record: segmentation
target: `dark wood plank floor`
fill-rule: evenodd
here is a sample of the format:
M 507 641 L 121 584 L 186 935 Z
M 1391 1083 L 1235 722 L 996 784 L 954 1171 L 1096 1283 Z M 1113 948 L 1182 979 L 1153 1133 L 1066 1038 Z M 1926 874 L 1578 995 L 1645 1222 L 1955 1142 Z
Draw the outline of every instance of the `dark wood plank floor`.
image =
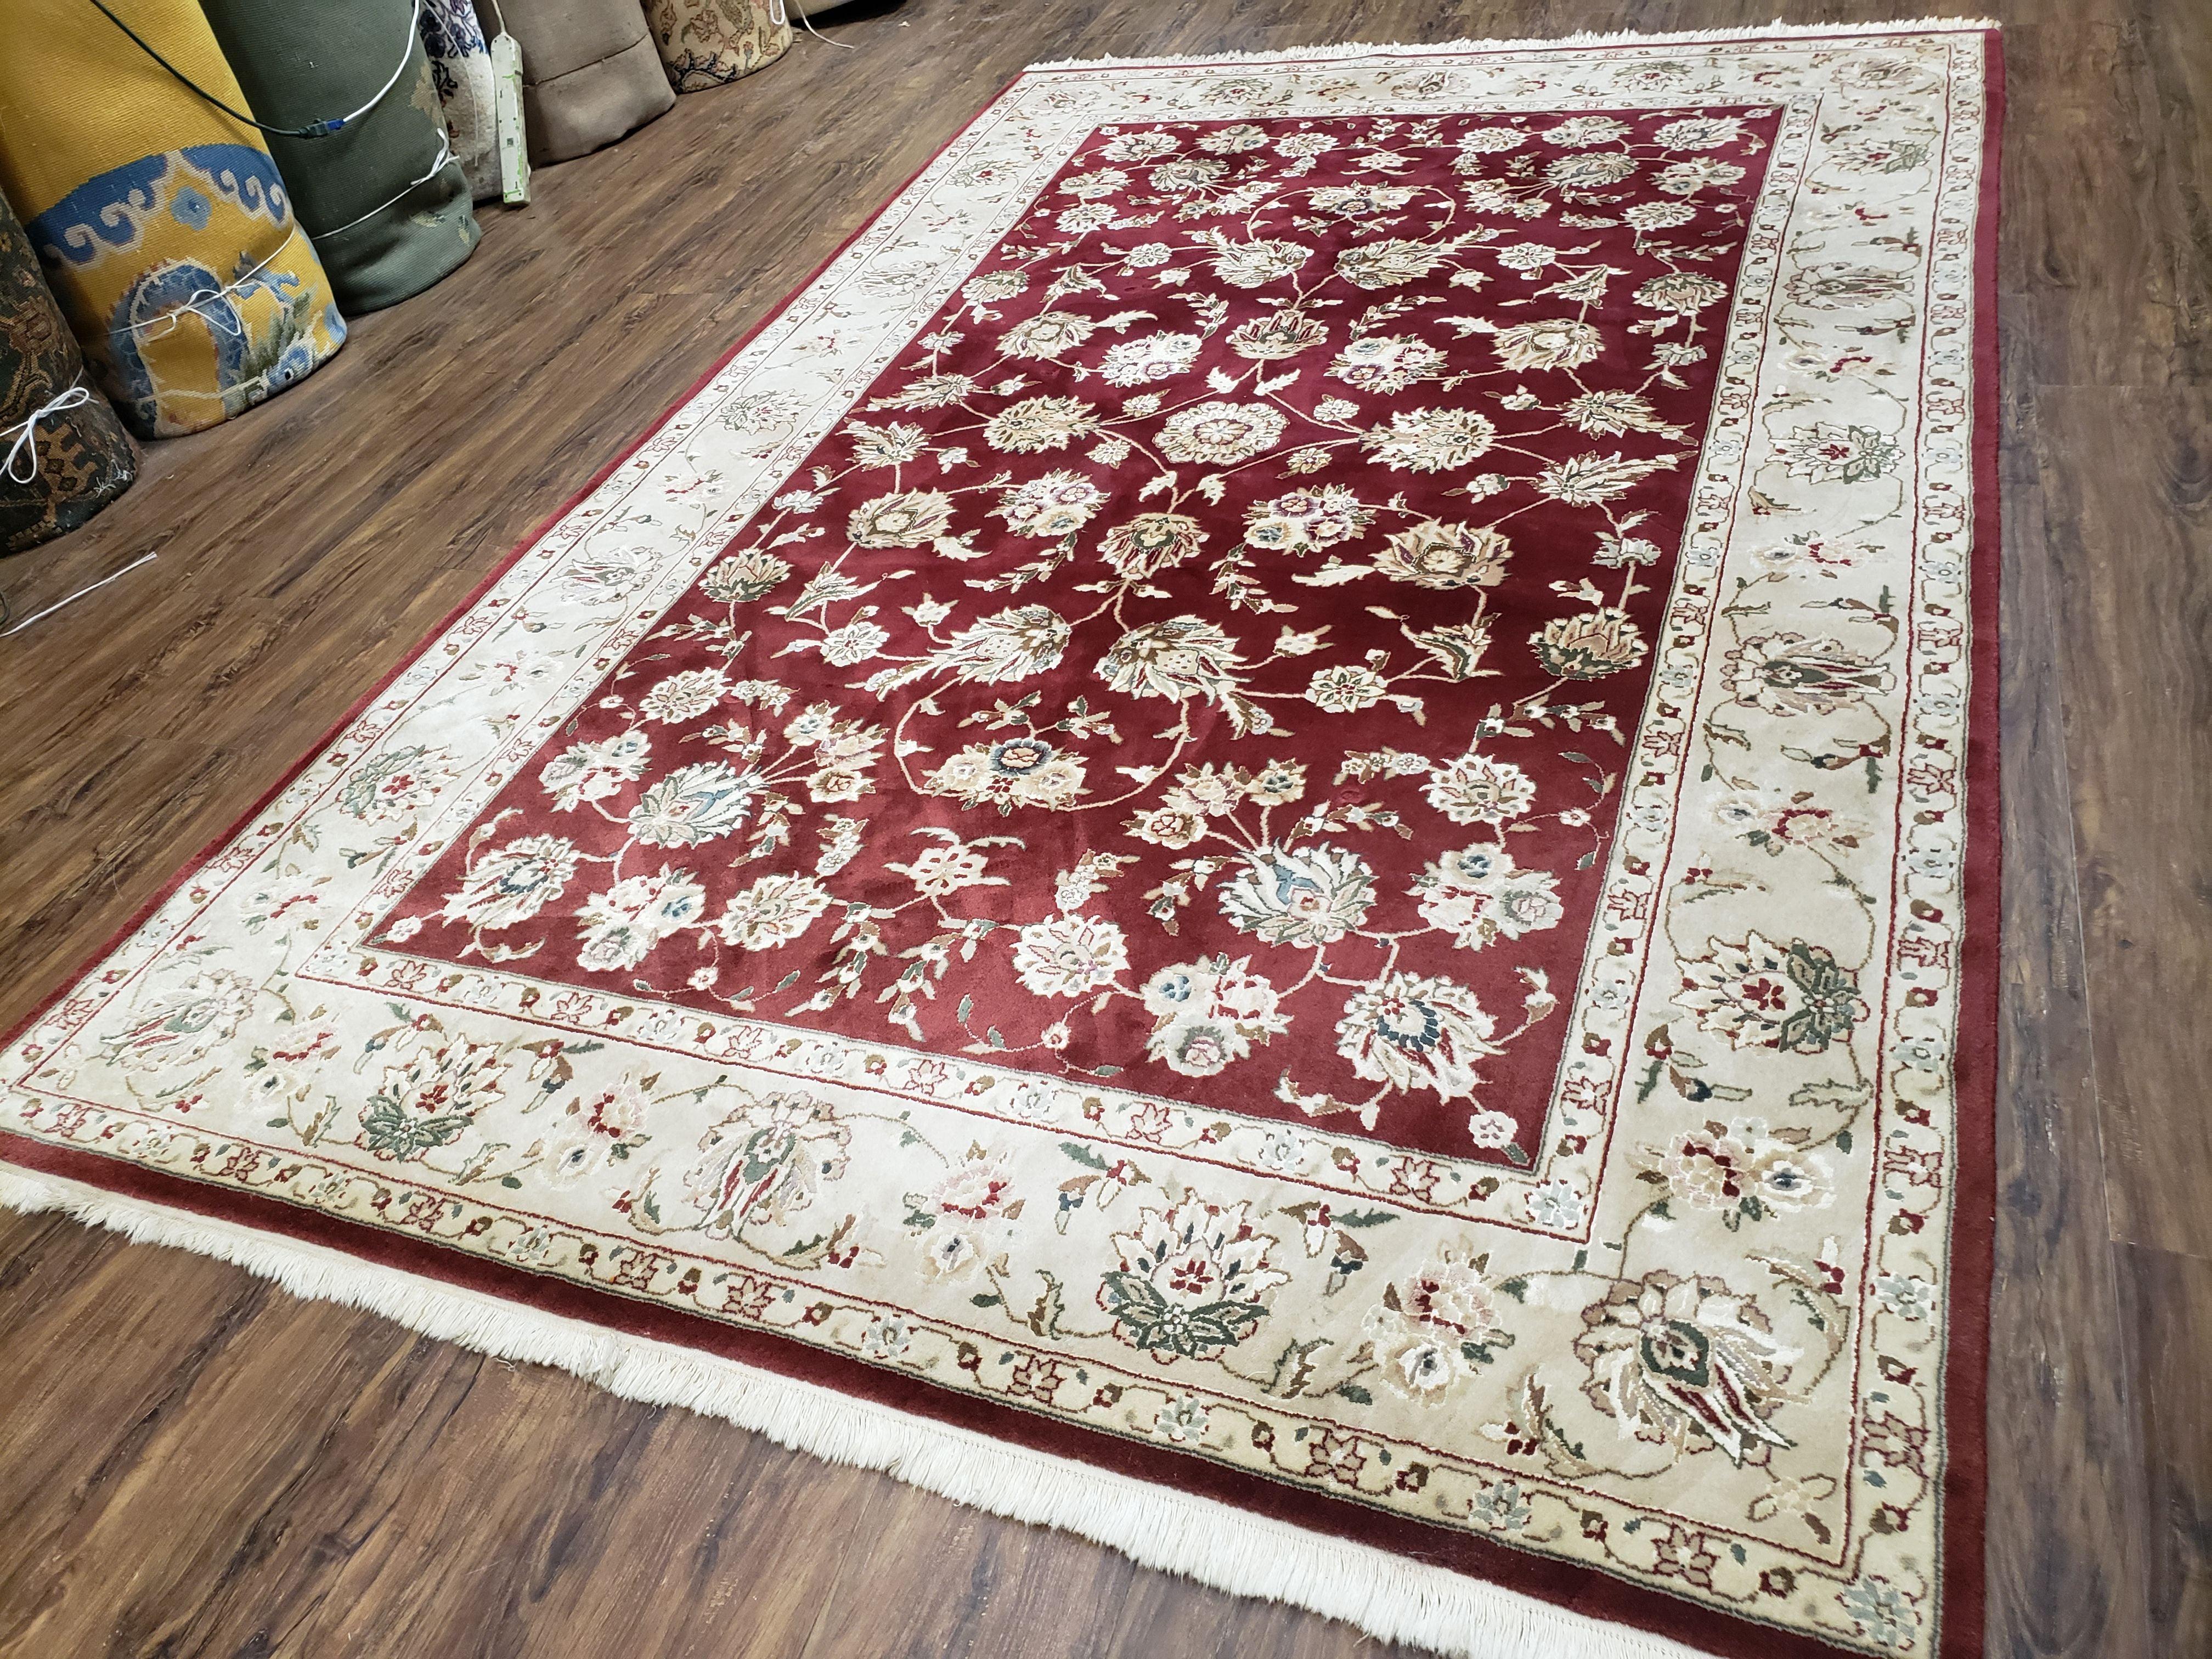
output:
M 2212 1653 L 2212 1135 L 2205 1009 L 2212 1004 L 2212 15 L 2206 0 L 1990 0 L 2009 29 L 2003 247 L 2006 890 L 2001 1218 L 1991 1382 L 1990 1655 L 2187 1658 Z M 21 615 L 152 548 L 160 560 L 0 648 L 0 1026 L 10 1024 L 302 752 L 524 533 L 673 398 L 1022 64 L 1035 58 L 1753 23 L 1886 18 L 1914 1 L 914 0 L 901 12 L 830 25 L 856 52 L 807 42 L 762 76 L 696 97 L 611 151 L 540 173 L 533 207 L 493 216 L 474 259 L 431 294 L 363 322 L 332 365 L 245 420 L 150 450 L 137 489 L 84 533 L 0 566 Z M 1344 1655 L 1364 1644 L 1341 1626 L 1194 1588 L 1076 1540 L 986 1518 L 878 1476 L 827 1468 L 717 1423 L 617 1401 L 565 1374 L 492 1362 L 344 1309 L 295 1301 L 236 1270 L 41 1218 L 0 1218 L 0 1656 L 673 1656 Z

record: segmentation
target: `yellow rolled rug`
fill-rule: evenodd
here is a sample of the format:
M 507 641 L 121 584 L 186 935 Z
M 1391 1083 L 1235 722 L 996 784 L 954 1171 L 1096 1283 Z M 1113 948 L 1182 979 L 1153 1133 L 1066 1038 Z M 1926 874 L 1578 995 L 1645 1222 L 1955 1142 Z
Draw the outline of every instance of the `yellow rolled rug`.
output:
M 137 434 L 170 436 L 216 424 L 304 376 L 339 348 L 346 332 L 322 265 L 296 219 L 274 162 L 257 134 L 187 89 L 82 0 L 8 0 L 10 40 L 0 58 L 0 185 L 26 229 L 96 378 Z M 241 111 L 246 105 L 201 12 L 191 0 L 110 0 L 115 13 L 200 87 Z
M 645 0 L 645 13 L 671 83 L 678 93 L 695 91 L 738 80 L 774 62 L 791 47 L 792 27 L 773 0 Z

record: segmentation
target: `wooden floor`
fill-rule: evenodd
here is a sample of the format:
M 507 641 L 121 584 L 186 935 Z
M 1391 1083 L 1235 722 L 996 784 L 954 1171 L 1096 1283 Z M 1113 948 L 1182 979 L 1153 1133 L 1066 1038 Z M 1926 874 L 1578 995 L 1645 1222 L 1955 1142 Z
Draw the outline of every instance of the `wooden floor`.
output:
M 2003 234 L 2005 986 L 1993 1361 L 1990 1655 L 2212 1656 L 2212 6 L 2204 0 L 1990 0 L 2009 29 Z M 853 52 L 802 40 L 787 61 L 737 87 L 696 95 L 616 149 L 539 174 L 532 208 L 489 216 L 481 251 L 431 294 L 362 323 L 333 364 L 244 420 L 149 450 L 137 488 L 78 537 L 0 565 L 19 616 L 152 548 L 160 560 L 0 647 L 0 1028 L 11 1024 L 298 757 L 517 540 L 666 404 L 1027 60 L 1059 57 L 1264 49 L 1341 40 L 1427 40 L 1893 16 L 1915 1 L 1443 3 L 1437 0 L 913 0 L 902 10 L 830 25 Z M 1324 1620 L 1187 1586 L 1078 1540 L 983 1517 L 882 1477 L 828 1468 L 720 1424 L 619 1401 L 562 1373 L 501 1364 L 340 1308 L 293 1300 L 235 1269 L 42 1218 L 0 1219 L 0 1656 L 768 1656 L 1340 1655 L 1375 1646 Z

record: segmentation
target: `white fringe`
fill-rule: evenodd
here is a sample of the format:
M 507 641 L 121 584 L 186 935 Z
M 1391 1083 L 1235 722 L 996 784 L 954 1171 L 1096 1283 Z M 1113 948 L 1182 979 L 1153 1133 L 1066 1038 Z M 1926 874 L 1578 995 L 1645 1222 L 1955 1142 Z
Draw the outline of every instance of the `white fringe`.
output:
M 1998 31 L 2001 26 L 1993 19 L 1905 19 L 1887 24 L 1774 24 L 1676 32 L 1598 31 L 1514 40 L 1467 38 L 1440 43 L 1346 43 L 1259 52 L 1055 60 L 1031 64 L 1025 71 L 1137 68 L 1233 63 L 1259 64 L 1295 59 L 1376 57 L 1415 57 L 1571 46 L 1680 44 L 1815 35 L 1851 38 L 1891 34 Z
M 1567 1611 L 1481 1581 L 1196 1497 L 671 1344 L 641 1339 L 348 1256 L 342 1252 L 114 1194 L 82 1183 L 0 1166 L 0 1206 L 28 1213 L 54 1209 L 145 1243 L 184 1249 L 234 1263 L 300 1296 L 365 1309 L 420 1333 L 501 1358 L 557 1366 L 629 1399 L 709 1414 L 825 1460 L 882 1471 L 902 1481 L 1002 1516 L 1058 1528 L 1120 1551 L 1139 1564 L 1234 1593 L 1285 1602 L 1347 1623 L 1372 1636 L 1465 1659 L 1698 1659 L 1683 1645 Z

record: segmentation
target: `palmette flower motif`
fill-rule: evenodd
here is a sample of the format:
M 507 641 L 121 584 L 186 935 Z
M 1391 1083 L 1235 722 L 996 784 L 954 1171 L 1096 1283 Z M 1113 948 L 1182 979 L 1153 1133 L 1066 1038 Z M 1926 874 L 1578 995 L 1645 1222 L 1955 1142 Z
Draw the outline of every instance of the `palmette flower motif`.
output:
M 459 1139 L 480 1114 L 504 1099 L 503 1081 L 510 1067 L 500 1058 L 497 1046 L 459 1038 L 441 1046 L 418 1043 L 402 1065 L 385 1067 L 377 1090 L 369 1097 L 355 1143 L 380 1159 L 404 1163 Z
M 1685 201 L 1638 203 L 1625 210 L 1620 216 L 1624 222 L 1641 233 L 1650 233 L 1679 227 L 1692 222 L 1697 216 L 1697 210 Z
M 1217 624 L 1195 617 L 1182 616 L 1142 625 L 1124 634 L 1100 659 L 1096 671 L 1116 692 L 1183 701 L 1196 697 L 1213 699 L 1236 689 L 1241 660 L 1233 641 Z
M 1337 1051 L 1361 1078 L 1401 1091 L 1427 1088 L 1444 1101 L 1472 1097 L 1480 1080 L 1474 1068 L 1480 1060 L 1504 1052 L 1490 1041 L 1496 1025 L 1472 991 L 1449 980 L 1401 971 L 1352 995 L 1336 1027 Z
M 1218 890 L 1221 913 L 1239 929 L 1267 944 L 1303 948 L 1333 944 L 1364 924 L 1375 896 L 1373 870 L 1364 859 L 1346 849 L 1324 844 L 1294 851 L 1274 845 L 1248 855 L 1244 868 Z
M 1595 326 L 1579 320 L 1560 319 L 1520 323 L 1498 330 L 1492 337 L 1492 346 L 1503 367 L 1517 373 L 1549 369 L 1572 369 L 1595 360 L 1603 349 L 1603 337 Z
M 1098 152 L 1107 160 L 1121 162 L 1143 161 L 1173 153 L 1179 147 L 1177 138 L 1161 131 L 1118 134 Z
M 608 799 L 642 775 L 650 756 L 650 739 L 641 728 L 631 728 L 599 741 L 578 743 L 560 752 L 540 770 L 539 780 L 556 811 L 574 811 L 586 803 Z
M 1722 187 L 1737 183 L 1745 175 L 1742 167 L 1702 157 L 1670 164 L 1661 170 L 1653 181 L 1660 191 L 1675 196 L 1691 196 L 1708 188 Z
M 1811 640 L 1791 631 L 1749 639 L 1726 654 L 1725 667 L 1729 685 L 1737 702 L 1777 716 L 1826 715 L 1893 689 L 1895 677 L 1887 666 L 1832 640 Z
M 1372 428 L 1362 441 L 1369 456 L 1391 469 L 1431 472 L 1466 466 L 1492 448 L 1495 437 L 1495 425 L 1476 410 L 1459 409 L 1424 409 L 1393 414 L 1389 427 Z
M 1415 241 L 1393 239 L 1367 243 L 1343 251 L 1336 260 L 1336 273 L 1358 288 L 1372 290 L 1402 285 L 1426 276 L 1449 255 L 1450 249 Z
M 690 872 L 664 865 L 657 873 L 625 878 L 604 893 L 592 894 L 577 912 L 580 932 L 579 964 L 592 972 L 625 971 L 637 968 L 655 946 L 678 930 L 700 924 L 706 911 L 706 893 Z
M 1373 520 L 1373 510 L 1359 501 L 1352 491 L 1341 486 L 1326 485 L 1316 489 L 1296 490 L 1248 508 L 1245 538 L 1249 545 L 1273 551 L 1297 554 L 1334 546 L 1359 537 Z
M 918 547 L 927 545 L 945 532 L 951 524 L 953 504 L 950 495 L 936 490 L 906 490 L 881 495 L 860 505 L 848 516 L 848 534 L 856 546 L 866 548 Z
M 1589 115 L 1571 118 L 1540 133 L 1546 143 L 1563 148 L 1583 149 L 1614 143 L 1627 136 L 1631 130 L 1625 123 L 1608 116 Z
M 1869 1018 L 1868 1005 L 1859 994 L 1856 974 L 1840 965 L 1828 949 L 1796 939 L 1784 946 L 1752 930 L 1741 943 L 1711 938 L 1705 955 L 1678 959 L 1683 986 L 1674 1000 L 1694 1015 L 1698 1027 L 1723 1034 L 1732 1048 L 1764 1047 L 1813 1054 L 1849 1040 L 1855 1027 Z
M 1087 524 L 1106 496 L 1097 485 L 1084 476 L 1063 470 L 1052 471 L 1018 485 L 1003 495 L 995 511 L 1014 533 L 1053 538 L 1072 535 Z
M 851 1129 L 838 1121 L 834 1106 L 802 1093 L 778 1093 L 745 1103 L 706 1131 L 698 1143 L 700 1156 L 681 1176 L 686 1197 L 703 1214 L 702 1231 L 710 1237 L 732 1237 L 750 1221 L 781 1224 L 811 1205 L 823 1184 L 840 1179 L 845 1172 Z
M 930 668 L 952 673 L 957 680 L 965 683 L 991 683 L 1030 678 L 1059 665 L 1072 632 L 1066 621 L 1045 605 L 1031 605 L 1011 608 L 981 619 L 963 631 L 928 660 Z
M 1019 805 L 1057 810 L 1067 806 L 1085 791 L 1085 768 L 1078 757 L 1056 752 L 1051 744 L 1030 736 L 994 744 L 969 745 L 926 779 L 929 792 L 958 797 L 963 807 L 992 804 L 1004 815 Z
M 1096 1296 L 1098 1306 L 1114 1320 L 1115 1335 L 1161 1364 L 1208 1357 L 1241 1344 L 1264 1318 L 1273 1291 L 1291 1279 L 1268 1260 L 1280 1240 L 1258 1229 L 1247 1203 L 1221 1206 L 1188 1197 L 1162 1210 L 1142 1210 L 1132 1231 L 1109 1236 L 1120 1265 L 1104 1275 Z
M 683 672 L 663 678 L 638 701 L 639 713 L 644 719 L 666 724 L 678 724 L 697 719 L 713 708 L 730 690 L 728 678 L 720 669 L 699 669 Z
M 1147 1054 L 1184 1076 L 1212 1076 L 1249 1054 L 1254 1042 L 1264 1043 L 1288 1029 L 1291 1019 L 1279 1010 L 1278 991 L 1265 976 L 1249 971 L 1249 957 L 1231 960 L 1223 954 L 1159 969 L 1146 983 L 1140 994 L 1146 1008 L 1155 1017 L 1155 1026 L 1147 1041 Z
M 1308 702 L 1330 714 L 1354 714 L 1373 706 L 1388 694 L 1388 683 L 1372 669 L 1359 664 L 1341 664 L 1316 671 L 1303 695 Z
M 1575 1351 L 1590 1370 L 1583 1391 L 1595 1407 L 1615 1419 L 1624 1439 L 1647 1430 L 1682 1444 L 1694 1436 L 1720 1449 L 1736 1465 L 1757 1447 L 1787 1447 L 1793 1443 L 1770 1423 L 1799 1352 L 1777 1341 L 1768 1318 L 1752 1297 L 1735 1292 L 1717 1276 L 1684 1277 L 1662 1268 L 1611 1287 L 1604 1299 L 1585 1309 Z
M 985 425 L 984 440 L 995 449 L 1013 453 L 1030 453 L 1067 447 L 1072 441 L 1097 429 L 1096 407 L 1077 398 L 1036 397 L 1011 404 Z
M 1194 361 L 1202 343 L 1199 336 L 1189 333 L 1158 333 L 1117 343 L 1108 349 L 1098 372 L 1109 385 L 1128 386 L 1172 378 L 1188 371 Z
M 1623 609 L 1604 607 L 1574 617 L 1553 619 L 1529 640 L 1546 672 L 1571 679 L 1593 679 L 1632 668 L 1643 661 L 1648 648 L 1637 626 Z
M 1005 356 L 1019 358 L 1055 358 L 1082 345 L 1097 329 L 1097 323 L 1078 313 L 1059 311 L 1048 311 L 1012 326 L 1000 336 L 999 348 Z
M 1596 190 L 1619 183 L 1634 174 L 1638 169 L 1634 159 L 1618 151 L 1568 155 L 1555 159 L 1546 167 L 1544 175 L 1547 182 L 1564 190 Z
M 1495 586 L 1503 580 L 1511 549 L 1507 537 L 1494 529 L 1428 520 L 1391 536 L 1373 561 L 1377 574 L 1425 588 L 1438 589 Z
M 1311 250 L 1299 244 L 1280 240 L 1259 240 L 1222 246 L 1212 262 L 1212 270 L 1224 282 L 1237 289 L 1257 289 L 1292 275 L 1311 255 Z
M 1030 279 L 1024 271 L 1009 269 L 981 274 L 971 279 L 962 289 L 963 296 L 975 305 L 986 305 L 1013 298 L 1026 291 Z
M 1347 218 L 1357 218 L 1394 210 L 1407 204 L 1419 193 L 1412 187 L 1371 185 L 1322 187 L 1309 191 L 1307 199 L 1316 210 Z
M 659 780 L 646 791 L 627 817 L 630 836 L 648 845 L 672 848 L 694 845 L 730 835 L 745 823 L 763 786 L 757 774 L 741 774 L 724 762 L 708 762 L 683 767 Z
M 1455 946 L 1479 951 L 1502 936 L 1512 939 L 1555 927 L 1565 915 L 1555 878 L 1549 872 L 1522 870 L 1503 848 L 1479 844 L 1445 855 L 1426 866 L 1410 891 L 1420 900 L 1419 913 L 1428 925 L 1452 935 Z
M 1529 134 L 1512 127 L 1474 128 L 1462 135 L 1457 142 L 1457 148 L 1462 158 L 1507 152 L 1522 146 L 1528 141 Z
M 852 441 L 854 465 L 863 468 L 887 468 L 907 465 L 919 458 L 928 441 L 923 428 L 908 423 L 895 423 L 878 428 L 858 421 L 849 422 L 843 431 Z
M 1510 1340 L 1500 1320 L 1498 1289 L 1476 1264 L 1479 1255 L 1472 1245 L 1444 1248 L 1407 1279 L 1385 1285 L 1381 1304 L 1370 1310 L 1363 1324 L 1373 1342 L 1382 1380 L 1398 1396 L 1434 1406 L 1449 1399 L 1454 1388 L 1490 1359 L 1492 1349 Z
M 1111 195 L 1124 188 L 1129 181 L 1129 173 L 1120 168 L 1104 168 L 1092 173 L 1080 174 L 1063 183 L 1060 187 L 1060 192 L 1073 196 L 1082 200 L 1091 200 Z
M 1672 272 L 1651 278 L 1634 290 L 1634 302 L 1647 308 L 1669 313 L 1692 314 L 1724 297 L 1727 290 L 1719 282 L 1697 272 Z
M 1353 341 L 1343 349 L 1327 370 L 1328 374 L 1368 393 L 1393 394 L 1420 381 L 1439 377 L 1445 362 L 1442 353 L 1425 342 L 1408 337 L 1370 335 Z
M 1800 1131 L 1786 1138 L 1772 1133 L 1763 1118 L 1750 1117 L 1704 1124 L 1662 1144 L 1642 1146 L 1632 1157 L 1637 1166 L 1662 1176 L 1669 1198 L 1692 1210 L 1759 1215 L 1826 1206 L 1832 1198 L 1832 1182 L 1825 1159 L 1800 1149 L 1807 1137 Z
M 1430 803 L 1455 823 L 1486 823 L 1498 825 L 1525 814 L 1534 803 L 1535 787 L 1521 768 L 1510 762 L 1494 760 L 1471 750 L 1433 772 L 1424 791 Z
M 1561 416 L 1585 435 L 1601 436 L 1616 435 L 1631 430 L 1662 432 L 1680 437 L 1680 429 L 1658 419 L 1648 401 L 1638 394 L 1620 391 L 1603 391 L 1582 393 L 1561 406 Z
M 1323 324 L 1293 310 L 1280 310 L 1264 319 L 1255 319 L 1241 324 L 1226 337 L 1231 349 L 1249 359 L 1263 362 L 1285 360 L 1324 343 L 1329 332 Z
M 1100 552 L 1119 574 L 1129 580 L 1140 580 L 1185 562 L 1197 551 L 1207 538 L 1197 520 L 1183 514 L 1170 513 L 1147 513 L 1109 530 L 1101 539 Z
M 1227 163 L 1207 157 L 1184 157 L 1154 167 L 1147 175 L 1152 189 L 1164 194 L 1183 194 L 1205 188 L 1221 178 L 1227 171 Z
M 1098 917 L 1054 915 L 1020 929 L 1012 956 L 1013 969 L 1023 988 L 1037 996 L 1075 998 L 1112 983 L 1128 966 L 1125 937 L 1118 925 Z
M 1697 150 L 1715 149 L 1735 142 L 1741 134 L 1742 122 L 1739 117 L 1692 117 L 1665 124 L 1652 134 L 1654 141 L 1668 149 L 1678 150 Z
M 563 893 L 579 863 L 580 853 L 572 842 L 556 836 L 533 836 L 517 840 L 474 860 L 459 888 L 447 896 L 440 913 L 441 919 L 488 930 L 509 927 L 532 918 Z
M 1157 440 L 1161 453 L 1171 462 L 1225 465 L 1245 460 L 1272 447 L 1281 438 L 1287 423 L 1284 412 L 1270 404 L 1210 401 L 1178 411 L 1161 425 Z
M 792 574 L 792 567 L 780 557 L 757 550 L 724 558 L 711 568 L 701 582 L 701 591 L 717 603 L 737 604 L 757 602 Z
M 811 875 L 773 873 L 761 878 L 748 888 L 734 895 L 714 927 L 726 943 L 742 951 L 765 951 L 798 939 L 833 902 L 828 891 Z

